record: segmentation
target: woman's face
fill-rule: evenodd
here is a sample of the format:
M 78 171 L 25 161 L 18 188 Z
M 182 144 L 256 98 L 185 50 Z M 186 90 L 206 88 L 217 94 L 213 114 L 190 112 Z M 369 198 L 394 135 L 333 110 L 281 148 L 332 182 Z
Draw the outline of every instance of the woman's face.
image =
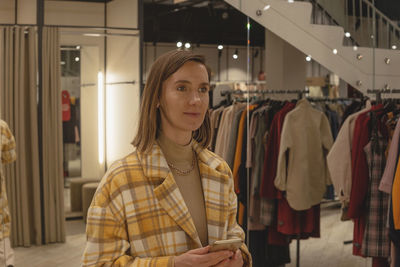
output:
M 188 61 L 165 81 L 163 82 L 160 102 L 161 128 L 164 133 L 173 140 L 185 142 L 189 142 L 193 131 L 197 130 L 202 124 L 208 108 L 209 101 L 209 97 L 208 93 L 210 88 L 208 74 L 205 66 L 198 62 L 192 61 Z

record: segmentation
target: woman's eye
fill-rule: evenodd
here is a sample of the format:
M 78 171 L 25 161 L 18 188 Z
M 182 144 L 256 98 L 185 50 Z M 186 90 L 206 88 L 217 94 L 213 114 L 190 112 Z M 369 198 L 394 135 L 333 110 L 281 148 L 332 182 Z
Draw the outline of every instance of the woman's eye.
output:
M 203 88 L 199 88 L 199 92 L 204 93 L 208 92 L 208 88 L 206 87 L 201 87 Z
M 180 86 L 176 89 L 179 91 L 185 91 L 186 88 L 184 86 Z

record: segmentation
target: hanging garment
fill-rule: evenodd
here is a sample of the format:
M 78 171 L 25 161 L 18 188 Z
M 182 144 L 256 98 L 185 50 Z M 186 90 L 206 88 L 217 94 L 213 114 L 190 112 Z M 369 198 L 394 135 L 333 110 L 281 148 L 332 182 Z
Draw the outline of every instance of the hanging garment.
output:
M 366 108 L 360 111 L 349 116 L 344 122 L 339 132 L 336 140 L 327 156 L 328 169 L 329 168 L 332 181 L 339 198 L 345 207 L 347 205 L 350 198 L 352 175 L 351 164 L 351 154 L 353 139 L 354 129 L 356 120 L 358 116 L 362 113 L 369 111 L 371 107 L 369 102 L 366 103 Z
M 388 154 L 387 161 L 383 175 L 378 189 L 389 194 L 391 193 L 392 189 L 393 180 L 396 169 L 397 163 L 397 158 L 399 146 L 400 130 L 400 120 L 398 120 L 396 126 L 394 133 L 392 137 L 392 140 Z
M 369 175 L 369 186 L 366 200 L 367 214 L 366 223 L 362 246 L 362 255 L 368 257 L 388 257 L 390 254 L 390 245 L 388 229 L 386 226 L 388 206 L 388 195 L 378 190 L 379 184 L 386 164 L 384 152 L 386 149 L 387 139 L 378 134 L 376 129 L 372 131 L 376 132 L 372 135 L 371 140 L 364 149 L 368 163 Z
M 272 199 L 276 199 L 281 197 L 274 184 L 274 180 L 276 176 L 277 165 L 278 159 L 281 136 L 282 129 L 286 115 L 295 108 L 295 103 L 288 102 L 281 110 L 274 115 L 269 131 L 265 153 L 264 159 L 263 170 L 263 175 L 261 185 L 260 194 L 263 198 Z
M 326 185 L 332 184 L 331 183 L 326 161 L 326 155 L 333 144 L 333 140 L 328 120 L 323 113 L 313 108 L 305 98 L 297 102 L 296 108 L 287 114 L 283 125 L 278 159 L 277 172 L 274 183 L 277 188 L 282 191 L 286 191 L 286 198 L 290 206 L 295 210 L 305 210 L 320 203 L 326 190 Z

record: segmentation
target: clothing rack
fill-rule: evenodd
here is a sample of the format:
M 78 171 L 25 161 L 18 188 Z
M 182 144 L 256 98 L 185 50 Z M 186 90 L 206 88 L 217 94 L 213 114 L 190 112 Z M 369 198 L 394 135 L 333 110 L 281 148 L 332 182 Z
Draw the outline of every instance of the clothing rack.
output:
M 269 94 L 297 94 L 298 98 L 299 99 L 303 98 L 303 96 L 309 92 L 308 88 L 303 90 L 229 90 L 221 91 L 221 96 L 225 96 L 229 99 L 227 100 L 230 101 L 230 96 L 233 94 L 262 94 L 260 95 Z M 296 240 L 296 267 L 300 267 L 300 235 L 297 235 Z M 249 211 L 250 197 L 249 173 L 249 169 L 247 167 L 247 199 L 246 208 L 247 212 Z M 247 224 L 247 244 L 248 248 L 250 247 L 249 234 L 249 221 Z M 249 113 L 247 113 L 247 121 L 249 121 Z M 249 216 L 247 216 L 248 220 Z
M 232 100 L 230 99 L 231 95 L 238 94 L 236 95 L 247 94 L 258 94 L 262 95 L 269 94 L 296 94 L 298 95 L 298 99 L 301 99 L 305 94 L 309 93 L 309 89 L 306 89 L 302 90 L 227 90 L 221 91 L 221 96 L 226 96 L 228 101 Z
M 396 94 L 400 93 L 400 89 L 368 89 L 367 92 L 367 94 L 375 94 L 376 96 L 376 100 L 378 103 L 382 102 L 382 94 L 391 94 L 395 93 Z

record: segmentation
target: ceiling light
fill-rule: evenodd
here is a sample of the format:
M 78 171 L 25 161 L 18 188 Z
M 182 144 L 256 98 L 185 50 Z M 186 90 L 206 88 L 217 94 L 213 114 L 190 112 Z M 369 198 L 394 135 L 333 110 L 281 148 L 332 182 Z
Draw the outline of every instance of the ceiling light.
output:
M 359 80 L 356 82 L 357 86 L 361 86 L 362 84 L 362 82 L 363 81 Z
M 266 5 L 263 9 L 265 11 L 269 9 L 270 7 L 270 5 Z
M 220 50 L 224 49 L 223 48 L 223 45 L 218 45 L 217 49 L 218 48 Z
M 306 61 L 309 61 L 307 62 L 311 61 L 311 56 L 309 54 L 306 58 Z
M 347 38 L 351 37 L 351 34 L 348 32 L 346 32 L 345 35 Z
M 363 57 L 363 55 L 361 54 L 357 54 L 356 58 L 359 60 L 361 60 Z
M 185 48 L 189 49 L 191 46 L 191 44 L 189 43 L 185 43 Z
M 80 58 L 79 57 L 75 57 L 75 61 L 78 62 L 79 62 Z
M 238 59 L 238 49 L 236 49 L 232 57 L 234 58 L 232 59 L 236 59 L 234 60 Z
M 337 55 L 336 54 L 338 53 L 337 49 L 333 49 L 332 53 L 333 51 L 333 54 Z
M 356 51 L 358 50 L 358 47 L 357 46 L 353 46 L 353 50 Z
M 65 61 L 61 61 L 60 63 L 61 65 L 65 65 L 67 63 Z
M 80 50 L 78 49 L 82 48 L 80 46 L 76 46 L 76 49 Z
M 182 42 L 178 41 L 177 44 L 177 46 L 178 48 L 182 47 Z
M 288 0 L 289 3 L 294 3 L 294 0 Z
M 387 58 L 387 56 L 384 60 L 384 61 L 388 66 L 390 63 L 390 58 Z
M 392 45 L 392 49 L 395 50 L 397 49 L 397 46 L 396 45 Z

